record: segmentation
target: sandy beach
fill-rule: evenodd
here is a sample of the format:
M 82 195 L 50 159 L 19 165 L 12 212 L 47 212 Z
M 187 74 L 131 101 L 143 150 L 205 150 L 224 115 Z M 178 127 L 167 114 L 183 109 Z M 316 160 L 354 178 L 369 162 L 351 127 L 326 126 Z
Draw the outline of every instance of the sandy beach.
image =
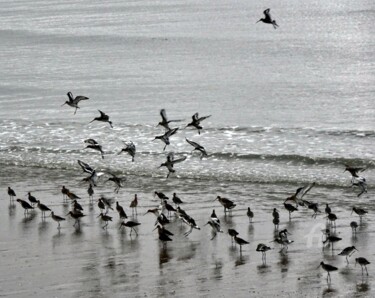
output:
M 157 189 L 171 195 L 175 191 L 186 203 L 181 206 L 195 219 L 201 230 L 195 230 L 187 237 L 182 236 L 189 228 L 174 216 L 166 227 L 176 235 L 164 248 L 154 229 L 155 215 L 145 214 L 147 210 L 159 206 L 160 200 L 152 194 L 160 183 L 159 179 L 130 178 L 127 185 L 117 195 L 107 188 L 96 188 L 96 199 L 101 195 L 113 198 L 122 204 L 130 218 L 141 223 L 138 229 L 139 236 L 129 234 L 130 230 L 119 230 L 119 219 L 115 210 L 108 213 L 114 217 L 107 230 L 102 229 L 103 223 L 97 218 L 100 212 L 96 202 L 90 204 L 86 191 L 75 175 L 54 170 L 41 172 L 23 169 L 26 175 L 16 183 L 12 174 L 16 169 L 8 170 L 9 176 L 1 178 L 1 185 L 12 185 L 19 197 L 25 199 L 28 190 L 60 216 L 67 214 L 71 208 L 70 203 L 63 203 L 60 190 L 67 177 L 73 178 L 70 184 L 82 198 L 80 202 L 84 207 L 84 216 L 79 229 L 73 227 L 74 220 L 68 217 L 59 230 L 56 223 L 49 217 L 42 220 L 40 210 L 33 210 L 27 217 L 18 202 L 10 204 L 5 189 L 1 197 L 1 209 L 3 213 L 0 226 L 1 240 L 1 295 L 5 297 L 104 297 L 109 295 L 115 297 L 185 297 L 189 296 L 208 297 L 227 297 L 235 293 L 235 297 L 270 297 L 276 295 L 284 297 L 371 297 L 374 293 L 372 283 L 374 282 L 372 265 L 368 266 L 369 276 L 362 276 L 360 266 L 355 266 L 355 258 L 361 256 L 373 260 L 373 216 L 370 208 L 373 201 L 368 197 L 359 200 L 369 209 L 369 214 L 363 221 L 355 236 L 349 226 L 350 221 L 358 220 L 358 216 L 350 214 L 350 206 L 340 204 L 354 194 L 342 192 L 341 201 L 334 199 L 328 190 L 316 185 L 305 198 L 328 202 L 338 217 L 335 233 L 343 240 L 333 246 L 322 247 L 322 230 L 326 228 L 324 212 L 313 219 L 311 210 L 302 207 L 288 219 L 288 213 L 283 206 L 283 200 L 291 186 L 282 185 L 277 193 L 267 191 L 267 185 L 252 184 L 244 185 L 241 192 L 230 194 L 237 205 L 231 213 L 226 215 L 218 201 L 213 201 L 218 194 L 230 193 L 231 185 L 219 185 L 214 192 L 203 186 L 204 182 L 194 181 L 182 185 L 176 180 L 164 181 L 163 189 Z M 280 230 L 287 228 L 293 241 L 287 251 L 272 241 L 276 232 L 272 223 L 272 210 L 275 206 L 280 212 Z M 211 227 L 204 226 L 214 208 L 219 218 L 224 233 L 219 233 L 212 241 Z M 243 246 L 241 254 L 238 246 L 231 245 L 231 239 L 227 232 L 228 228 L 236 228 L 240 237 L 251 243 Z M 326 280 L 327 274 L 318 266 L 321 261 L 337 266 L 339 271 L 331 273 L 332 282 L 328 284 Z M 337 255 L 344 247 L 354 245 L 358 250 L 346 265 L 345 257 Z M 262 262 L 261 253 L 255 251 L 257 243 L 265 243 L 272 248 L 267 254 L 266 264 Z M 134 193 L 138 194 L 139 200 L 138 215 L 132 217 L 129 205 Z M 245 212 L 249 205 L 256 214 L 250 224 Z

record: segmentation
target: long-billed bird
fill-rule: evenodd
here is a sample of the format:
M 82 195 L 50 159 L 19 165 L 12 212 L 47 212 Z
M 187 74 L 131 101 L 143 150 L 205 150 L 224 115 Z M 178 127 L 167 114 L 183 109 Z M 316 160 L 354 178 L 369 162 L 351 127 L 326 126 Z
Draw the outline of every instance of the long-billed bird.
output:
M 138 234 L 135 228 L 136 227 L 140 225 L 140 223 L 134 221 L 130 221 L 124 222 L 126 221 L 122 222 L 121 223 L 119 229 L 121 229 L 123 227 L 127 227 L 131 229 L 130 236 L 132 233 L 133 230 L 138 237 Z
M 354 167 L 347 165 L 345 165 L 346 167 L 344 171 L 349 171 L 352 176 L 351 182 L 352 186 L 358 186 L 361 190 L 361 191 L 358 195 L 357 193 L 357 197 L 360 197 L 363 193 L 367 193 L 367 186 L 366 179 L 363 177 L 358 175 L 359 172 L 362 172 L 366 170 L 366 168 L 362 167 Z
M 204 129 L 201 127 L 200 122 L 210 117 L 211 115 L 200 117 L 199 116 L 198 112 L 192 116 L 192 120 L 191 122 L 187 124 L 185 128 L 192 126 L 198 130 L 198 134 L 200 134 L 200 130 Z
M 75 108 L 74 114 L 76 114 L 77 109 L 79 109 L 78 103 L 83 100 L 88 100 L 89 98 L 85 96 L 80 95 L 75 97 L 74 98 L 72 92 L 68 92 L 67 95 L 69 100 L 65 102 L 62 106 L 66 104 L 70 106 L 71 107 Z
M 127 152 L 132 158 L 132 162 L 134 162 L 134 160 L 136 152 L 136 147 L 133 142 L 129 141 L 131 142 L 123 142 L 125 146 L 125 147 L 121 149 L 121 151 L 117 154 L 121 154 L 123 152 Z
M 343 256 L 347 257 L 346 258 L 347 264 L 349 264 L 348 257 L 350 257 L 355 251 L 359 251 L 354 247 L 356 246 L 349 246 L 351 247 L 347 247 L 341 251 L 338 255 Z
M 200 160 L 201 158 L 202 160 L 202 158 L 207 156 L 207 153 L 204 147 L 197 143 L 186 138 L 185 138 L 188 143 L 195 148 L 192 151 L 192 152 L 196 150 L 200 152 L 201 152 Z
M 109 116 L 103 112 L 99 110 L 98 110 L 100 114 L 100 116 L 95 118 L 88 123 L 92 123 L 94 121 L 108 122 L 112 129 L 113 127 L 112 121 L 109 120 Z
M 21 199 L 20 199 L 15 200 L 20 203 L 22 207 L 23 209 L 24 207 L 24 213 L 25 215 L 28 214 L 28 210 L 30 210 L 34 209 L 29 203 Z
M 338 268 L 329 264 L 326 264 L 322 261 L 318 267 L 316 268 L 322 267 L 327 273 L 327 282 L 330 282 L 331 281 L 330 272 L 335 271 L 339 270 L 338 269 Z
M 159 167 L 160 168 L 164 166 L 168 169 L 168 173 L 166 178 L 168 178 L 169 177 L 171 173 L 175 173 L 174 166 L 174 164 L 179 163 L 185 160 L 186 160 L 187 157 L 185 156 L 182 157 L 177 159 L 174 159 L 174 154 L 175 153 L 171 152 L 167 155 L 167 161 L 161 164 Z
M 165 132 L 163 135 L 155 136 L 154 140 L 159 139 L 163 142 L 164 142 L 165 145 L 163 149 L 164 152 L 166 148 L 169 144 L 170 146 L 170 142 L 169 138 L 176 133 L 179 128 L 174 128 Z
M 53 210 L 51 213 L 51 215 L 52 219 L 58 223 L 58 225 L 57 229 L 60 229 L 60 222 L 65 220 L 66 219 L 62 217 L 54 214 Z
M 16 194 L 14 190 L 10 187 L 8 187 L 7 193 L 8 193 L 10 200 L 10 201 L 14 200 L 14 197 L 16 197 Z
M 114 192 L 117 193 L 119 192 L 119 189 L 123 187 L 122 182 L 126 181 L 126 177 L 121 177 L 117 176 L 114 174 L 110 172 L 107 172 L 107 173 L 112 176 L 106 181 L 111 181 L 115 183 L 116 187 L 115 186 Z
M 363 274 L 363 266 L 365 269 L 368 276 L 368 274 L 367 267 L 365 267 L 371 263 L 367 260 L 367 259 L 363 257 L 360 257 L 355 259 L 356 263 L 354 264 L 358 264 L 357 263 L 361 266 L 362 272 L 362 276 Z
M 101 145 L 96 141 L 93 139 L 88 139 L 84 141 L 87 145 L 88 144 L 85 148 L 86 149 L 92 149 L 101 153 L 101 156 L 103 160 L 104 158 L 104 152 Z
M 160 116 L 162 117 L 162 121 L 159 122 L 157 126 L 159 126 L 159 125 L 164 127 L 167 131 L 170 130 L 169 123 L 174 122 L 179 122 L 183 120 L 168 120 L 165 109 L 161 109 L 160 112 Z
M 257 246 L 256 251 L 261 252 L 262 252 L 262 259 L 263 263 L 266 263 L 266 252 L 271 249 L 270 247 L 262 243 L 259 243 Z
M 279 27 L 275 20 L 272 20 L 270 13 L 270 8 L 267 9 L 263 11 L 265 12 L 263 12 L 265 16 L 266 17 L 262 18 L 255 23 L 262 22 L 268 24 L 272 24 L 274 28 L 274 29 L 278 29 L 276 28 Z
M 234 202 L 229 199 L 225 198 L 220 197 L 222 196 L 217 196 L 217 198 L 213 201 L 218 200 L 220 203 L 224 208 L 224 212 L 226 215 L 226 211 L 229 210 L 233 209 L 236 205 Z

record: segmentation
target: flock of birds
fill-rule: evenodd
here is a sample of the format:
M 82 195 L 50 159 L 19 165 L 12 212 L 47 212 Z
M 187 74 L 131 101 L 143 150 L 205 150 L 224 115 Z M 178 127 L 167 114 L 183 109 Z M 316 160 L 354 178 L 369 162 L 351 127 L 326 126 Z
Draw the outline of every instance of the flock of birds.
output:
M 146 211 L 146 215 L 152 213 L 155 217 L 155 228 L 158 232 L 158 236 L 164 247 L 173 239 L 174 234 L 166 228 L 171 221 L 172 214 L 190 229 L 184 233 L 185 238 L 195 230 L 201 230 L 194 218 L 179 206 L 184 202 L 174 193 L 171 201 L 164 193 L 155 191 L 155 195 L 160 199 L 160 205 Z M 109 223 L 114 218 L 108 213 L 115 208 L 121 222 L 118 229 L 130 228 L 130 236 L 133 232 L 138 235 L 137 228 L 141 223 L 135 220 L 129 220 L 124 208 L 119 202 L 101 196 L 97 201 L 97 205 L 100 212 L 99 217 L 104 223 L 103 229 L 107 229 Z M 98 184 L 100 177 L 107 175 L 107 181 L 112 181 L 116 186 L 114 191 L 118 193 L 126 177 L 120 177 L 109 171 L 99 171 L 79 159 L 78 164 L 84 173 L 89 175 L 81 180 L 89 184 L 87 191 L 91 203 L 93 203 L 94 189 Z M 317 203 L 302 199 L 314 186 L 315 182 L 306 186 L 298 188 L 294 195 L 287 198 L 283 203 L 284 207 L 289 214 L 289 220 L 292 220 L 292 213 L 297 211 L 299 207 L 306 207 L 314 212 L 312 217 L 316 218 L 317 214 L 322 213 Z M 25 216 L 28 216 L 29 211 L 38 208 L 41 212 L 41 217 L 45 220 L 46 212 L 50 212 L 50 216 L 58 225 L 57 229 L 61 228 L 61 223 L 67 218 L 55 214 L 49 207 L 42 203 L 29 192 L 28 201 L 17 198 L 16 201 L 23 207 Z M 74 228 L 79 229 L 81 220 L 85 215 L 83 206 L 78 202 L 81 198 L 64 186 L 61 190 L 65 204 L 70 200 L 72 208 L 65 216 L 71 216 L 75 221 Z M 291 234 L 285 229 L 279 230 L 280 219 L 279 210 L 274 207 L 272 215 L 275 232 L 274 238 L 271 242 L 277 242 L 281 248 L 280 252 L 285 253 L 294 241 L 288 238 Z M 323 245 L 331 245 L 333 251 L 333 245 L 342 239 L 335 235 L 337 217 L 332 211 L 330 206 L 326 203 L 325 212 L 329 227 L 323 231 Z M 164 128 L 164 133 L 156 136 L 154 140 L 161 140 L 164 144 L 163 152 L 170 144 L 170 139 L 181 128 L 170 128 L 171 123 L 183 121 L 181 120 L 169 120 L 164 108 L 160 112 L 161 120 L 157 125 Z M 367 192 L 366 179 L 358 174 L 366 169 L 347 165 L 345 171 L 351 172 L 351 185 L 360 188 L 358 197 Z M 174 153 L 170 151 L 165 162 L 161 163 L 160 167 L 166 167 L 168 171 L 167 178 L 175 171 L 174 165 L 185 160 L 186 156 L 175 158 Z M 215 238 L 218 233 L 223 233 L 219 219 L 213 210 L 205 226 L 210 226 L 212 230 L 211 240 Z M 68 99 L 64 104 L 74 108 L 74 115 L 79 108 L 79 103 L 90 98 L 81 95 L 74 97 L 72 92 L 67 92 Z M 242 246 L 250 243 L 241 237 L 235 229 L 229 228 L 227 232 L 231 238 L 231 243 L 239 246 L 242 255 Z M 195 112 L 190 123 L 184 126 L 196 128 L 199 135 L 203 128 L 201 122 L 211 116 L 201 117 Z M 217 195 L 216 200 L 223 206 L 225 215 L 236 207 L 235 201 Z M 101 145 L 95 139 L 85 139 L 86 149 L 98 150 L 103 160 L 106 156 Z M 124 143 L 125 147 L 117 154 L 125 153 L 129 154 L 133 163 L 136 155 L 136 145 L 131 141 Z M 194 151 L 200 152 L 200 158 L 208 157 L 204 146 L 186 138 L 186 142 L 192 146 Z M 266 265 L 266 253 L 273 248 L 264 243 L 259 243 L 255 250 L 262 253 L 262 263 Z M 264 11 L 265 17 L 257 21 L 272 25 L 275 29 L 279 26 L 271 17 L 269 8 Z M 327 273 L 327 283 L 331 282 L 330 273 L 339 269 L 322 261 L 317 268 L 322 267 Z M 113 128 L 113 124 L 109 116 L 100 110 L 100 115 L 91 120 L 90 124 L 95 121 L 106 122 Z M 368 276 L 367 266 L 371 263 L 364 257 L 357 257 L 354 262 L 362 267 L 362 276 L 365 270 Z M 357 251 L 356 246 L 350 246 L 343 249 L 338 255 L 345 256 L 348 265 L 349 263 L 348 257 Z M 132 210 L 133 219 L 137 218 L 138 197 L 136 193 L 129 206 Z M 360 216 L 360 222 L 367 211 L 353 206 L 352 212 Z M 11 204 L 16 196 L 15 191 L 9 186 L 7 191 Z M 255 213 L 248 206 L 246 214 L 251 225 Z M 354 235 L 359 224 L 355 220 L 350 223 Z

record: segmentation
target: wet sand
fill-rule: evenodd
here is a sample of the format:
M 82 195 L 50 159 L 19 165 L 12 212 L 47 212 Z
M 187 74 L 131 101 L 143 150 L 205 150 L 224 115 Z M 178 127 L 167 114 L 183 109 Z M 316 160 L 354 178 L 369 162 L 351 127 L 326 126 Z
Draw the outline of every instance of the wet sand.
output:
M 362 276 L 360 266 L 355 266 L 355 257 L 364 256 L 372 263 L 374 259 L 374 223 L 373 200 L 368 194 L 359 200 L 350 189 L 326 189 L 316 186 L 305 198 L 313 201 L 330 202 L 334 213 L 338 215 L 336 235 L 343 239 L 332 250 L 330 246 L 322 248 L 322 229 L 326 228 L 326 220 L 322 213 L 314 220 L 310 209 L 300 207 L 290 220 L 282 204 L 285 197 L 294 192 L 295 186 L 288 185 L 276 186 L 254 184 L 234 185 L 207 185 L 205 181 L 167 180 L 129 177 L 127 184 L 118 195 L 114 194 L 112 185 L 106 184 L 95 189 L 95 199 L 104 194 L 117 200 L 124 206 L 129 218 L 139 221 L 138 236 L 130 234 L 130 230 L 118 230 L 120 221 L 115 210 L 108 213 L 114 217 L 107 230 L 102 229 L 103 223 L 97 218 L 100 212 L 96 202 L 90 205 L 85 186 L 78 183 L 78 175 L 43 169 L 20 169 L 4 169 L 7 175 L 1 178 L 2 191 L 0 203 L 1 217 L 0 221 L 1 261 L 0 296 L 9 297 L 179 297 L 197 296 L 202 297 L 269 297 L 277 295 L 284 297 L 370 297 L 375 295 L 373 265 L 368 266 L 369 276 Z M 148 209 L 157 207 L 160 201 L 152 195 L 155 190 L 164 192 L 171 198 L 174 191 L 186 202 L 182 207 L 195 219 L 201 230 L 194 230 L 187 238 L 182 235 L 189 229 L 173 216 L 167 228 L 175 234 L 172 241 L 163 247 L 154 228 L 155 218 L 153 214 L 144 215 Z M 63 184 L 82 197 L 81 203 L 87 216 L 82 219 L 80 230 L 73 227 L 74 220 L 67 216 L 59 231 L 56 223 L 49 217 L 42 221 L 40 210 L 36 209 L 25 218 L 23 208 L 16 202 L 10 204 L 6 191 L 8 185 L 15 189 L 18 198 L 26 199 L 28 190 L 59 215 L 65 216 L 70 210 L 70 204 L 63 202 L 60 190 Z M 280 246 L 272 241 L 275 232 L 271 216 L 274 206 L 280 210 L 280 230 L 286 228 L 292 235 L 288 236 L 293 242 L 287 251 L 280 252 Z M 356 235 L 352 234 L 349 223 L 354 220 L 359 221 L 358 216 L 349 214 L 355 201 L 357 206 L 368 208 L 369 213 L 360 226 Z M 213 209 L 217 212 L 224 231 L 211 241 L 211 228 L 205 225 Z M 213 201 L 218 194 L 234 200 L 237 205 L 231 214 L 224 215 L 223 209 L 218 201 Z M 240 249 L 232 244 L 227 228 L 235 228 L 242 238 L 251 243 Z M 327 284 L 325 271 L 317 266 L 322 261 L 337 266 L 339 271 L 331 273 L 332 283 Z M 350 258 L 350 265 L 346 264 L 345 258 L 337 255 L 344 247 L 355 245 L 359 251 Z M 267 262 L 263 265 L 261 253 L 255 251 L 258 243 L 264 243 L 274 248 L 267 253 Z M 131 217 L 129 204 L 135 192 L 139 196 L 138 216 Z M 255 213 L 253 223 L 249 223 L 246 212 L 249 205 Z M 324 213 L 324 205 L 319 206 Z

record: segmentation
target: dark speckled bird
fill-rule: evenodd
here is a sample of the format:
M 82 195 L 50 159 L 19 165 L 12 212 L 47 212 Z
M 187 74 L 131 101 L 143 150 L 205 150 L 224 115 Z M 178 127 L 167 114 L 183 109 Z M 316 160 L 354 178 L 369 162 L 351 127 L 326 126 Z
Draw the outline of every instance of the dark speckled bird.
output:
M 233 209 L 236 205 L 234 202 L 226 198 L 222 198 L 221 196 L 216 196 L 218 197 L 214 200 L 218 200 L 220 203 L 224 208 L 224 211 L 226 215 L 227 208 L 229 210 Z
M 29 203 L 21 199 L 20 199 L 15 200 L 20 203 L 22 207 L 23 209 L 24 207 L 24 213 L 25 215 L 28 214 L 28 210 L 30 210 L 34 209 Z
M 127 227 L 131 229 L 130 236 L 132 233 L 133 230 L 137 236 L 138 234 L 135 228 L 136 227 L 140 225 L 140 223 L 132 221 L 129 221 L 125 222 L 125 221 L 121 223 L 119 229 L 121 229 L 123 227 Z

